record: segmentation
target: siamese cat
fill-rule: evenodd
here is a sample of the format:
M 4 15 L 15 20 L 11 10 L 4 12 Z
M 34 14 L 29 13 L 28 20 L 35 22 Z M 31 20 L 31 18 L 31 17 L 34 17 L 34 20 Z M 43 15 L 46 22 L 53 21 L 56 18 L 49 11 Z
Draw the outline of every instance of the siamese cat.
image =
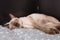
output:
M 9 29 L 12 29 L 20 27 L 21 28 L 25 28 L 38 29 L 46 33 L 51 34 L 58 34 L 60 30 L 60 24 L 59 20 L 51 16 L 50 16 L 43 14 L 35 13 L 33 13 L 25 17 L 22 17 L 18 18 L 11 14 L 9 14 L 11 18 L 11 20 L 7 23 L 4 25 L 8 25 Z

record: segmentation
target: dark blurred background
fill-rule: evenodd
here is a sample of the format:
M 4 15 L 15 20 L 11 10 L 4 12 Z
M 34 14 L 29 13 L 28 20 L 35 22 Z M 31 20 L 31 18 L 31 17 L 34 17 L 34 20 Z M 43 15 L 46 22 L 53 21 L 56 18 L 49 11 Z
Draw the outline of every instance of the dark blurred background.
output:
M 0 25 L 1 25 L 9 21 L 10 20 L 9 13 L 11 13 L 16 16 L 19 17 L 25 16 L 32 13 L 42 13 L 53 16 L 60 20 L 60 0 L 0 0 Z

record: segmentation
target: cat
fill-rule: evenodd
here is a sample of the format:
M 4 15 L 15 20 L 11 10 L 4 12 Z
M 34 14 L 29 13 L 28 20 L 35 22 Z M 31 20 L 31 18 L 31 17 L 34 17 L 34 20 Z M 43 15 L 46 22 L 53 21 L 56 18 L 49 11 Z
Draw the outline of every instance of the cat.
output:
M 58 34 L 60 30 L 60 24 L 59 20 L 51 16 L 50 16 L 43 14 L 37 13 L 33 13 L 25 17 L 22 17 L 18 18 L 11 14 L 9 14 L 11 18 L 11 20 L 7 23 L 4 25 L 8 25 L 9 29 L 12 29 L 20 27 L 21 28 L 27 28 L 31 29 L 29 28 L 34 29 L 38 29 L 48 34 Z

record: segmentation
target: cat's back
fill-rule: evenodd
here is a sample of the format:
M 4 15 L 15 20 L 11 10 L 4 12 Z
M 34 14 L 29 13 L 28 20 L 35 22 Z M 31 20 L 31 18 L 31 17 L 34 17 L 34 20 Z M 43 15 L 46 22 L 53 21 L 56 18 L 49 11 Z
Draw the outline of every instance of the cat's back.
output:
M 31 17 L 36 20 L 39 20 L 37 19 L 41 20 L 46 18 L 48 16 L 44 14 L 34 13 L 29 15 L 26 17 Z

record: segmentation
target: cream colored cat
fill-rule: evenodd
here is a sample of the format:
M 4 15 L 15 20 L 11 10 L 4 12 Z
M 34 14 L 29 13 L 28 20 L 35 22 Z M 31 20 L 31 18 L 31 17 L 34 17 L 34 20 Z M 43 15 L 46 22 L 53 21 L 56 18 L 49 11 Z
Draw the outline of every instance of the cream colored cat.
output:
M 9 25 L 9 29 L 13 29 L 17 27 L 26 28 L 30 28 L 35 29 L 33 28 L 38 29 L 44 31 L 45 33 L 52 34 L 58 34 L 59 32 L 60 26 L 60 22 L 55 18 L 51 16 L 46 15 L 44 14 L 35 13 L 31 14 L 25 17 L 16 18 L 18 17 L 16 17 L 11 14 L 9 14 L 11 18 L 11 20 L 7 23 L 5 25 L 9 24 L 8 27 Z

